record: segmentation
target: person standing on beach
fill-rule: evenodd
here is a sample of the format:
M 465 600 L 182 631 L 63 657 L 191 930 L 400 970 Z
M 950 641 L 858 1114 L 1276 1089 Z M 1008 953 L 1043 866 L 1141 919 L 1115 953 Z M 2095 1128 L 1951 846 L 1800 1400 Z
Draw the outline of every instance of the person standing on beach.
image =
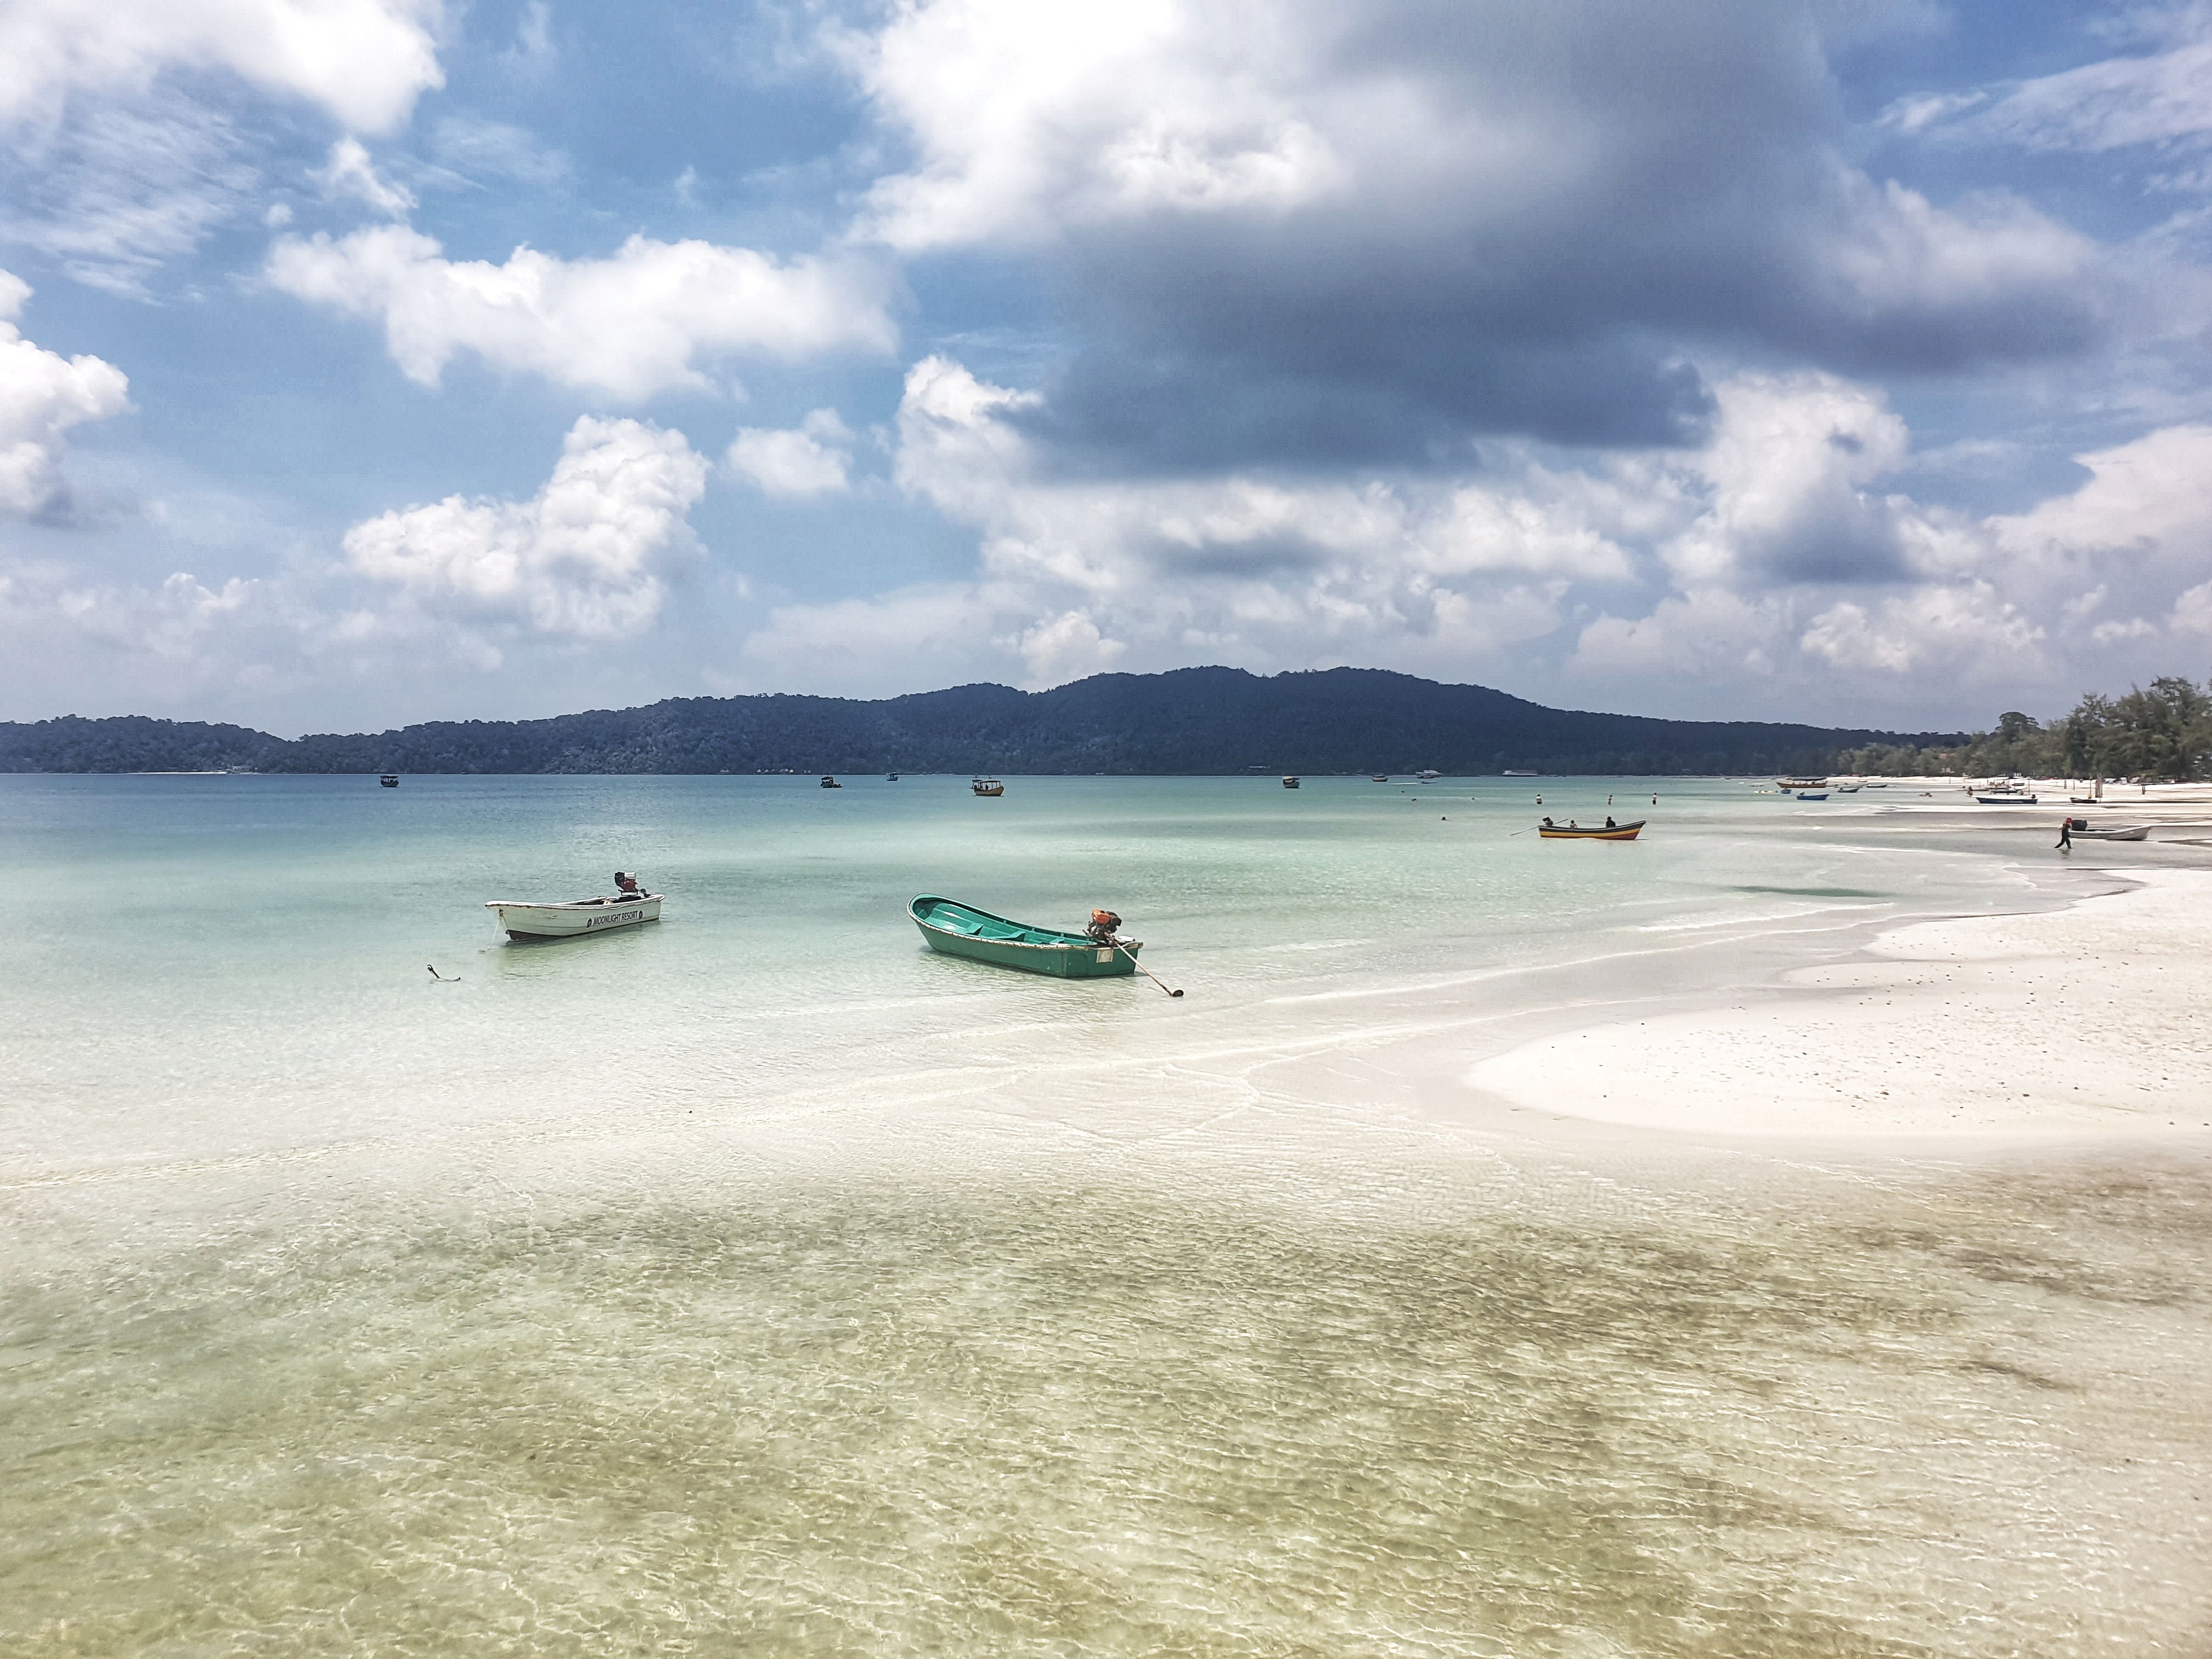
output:
M 2056 849 L 2069 853 L 2071 849 L 2071 817 L 2062 818 L 2058 841 L 2056 845 Z

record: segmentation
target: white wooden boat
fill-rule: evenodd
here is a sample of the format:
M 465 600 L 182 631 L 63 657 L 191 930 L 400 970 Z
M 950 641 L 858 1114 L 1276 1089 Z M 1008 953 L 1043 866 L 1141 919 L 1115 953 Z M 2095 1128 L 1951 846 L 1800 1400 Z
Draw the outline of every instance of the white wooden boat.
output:
M 485 906 L 495 913 L 495 924 L 513 939 L 562 939 L 617 931 L 660 920 L 662 895 L 646 895 L 633 898 L 611 899 L 602 896 L 565 902 L 489 901 Z
M 2069 831 L 2071 839 L 2120 842 L 2142 842 L 2147 840 L 2149 826 L 2146 825 L 2106 828 L 2088 828 L 2076 819 Z
M 999 779 L 977 776 L 971 780 L 971 792 L 978 797 L 997 798 L 1004 796 L 1006 786 Z

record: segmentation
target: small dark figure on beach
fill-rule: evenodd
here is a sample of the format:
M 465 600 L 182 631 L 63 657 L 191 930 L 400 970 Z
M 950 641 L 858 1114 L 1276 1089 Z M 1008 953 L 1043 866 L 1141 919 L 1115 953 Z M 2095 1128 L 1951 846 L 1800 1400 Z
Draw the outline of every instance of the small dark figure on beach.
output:
M 2071 853 L 2071 818 L 2063 818 L 2060 827 L 2059 838 L 2056 845 L 2056 849 Z

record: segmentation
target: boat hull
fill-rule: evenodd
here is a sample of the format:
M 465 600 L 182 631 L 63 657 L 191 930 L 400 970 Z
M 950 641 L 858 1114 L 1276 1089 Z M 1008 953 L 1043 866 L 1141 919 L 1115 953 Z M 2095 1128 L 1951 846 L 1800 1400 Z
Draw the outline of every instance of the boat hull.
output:
M 2034 805 L 2039 804 L 2039 797 L 2028 794 L 1993 793 L 1990 794 L 1978 794 L 1974 798 L 1978 804 L 1991 805 Z
M 1607 828 L 1602 826 L 1593 828 L 1540 827 L 1538 832 L 1540 839 L 1624 842 L 1635 840 L 1647 821 L 1636 821 Z
M 1134 954 L 1143 947 L 1133 940 L 1119 948 L 1099 945 L 1086 935 L 1030 927 L 934 896 L 920 896 L 911 902 L 908 911 L 932 951 L 1026 972 L 1069 979 L 1127 976 L 1135 973 Z
M 2112 829 L 2072 829 L 2069 833 L 2072 839 L 2117 842 L 2142 842 L 2147 840 L 2149 825 Z
M 515 939 L 558 939 L 629 930 L 660 919 L 662 898 L 656 895 L 633 901 L 588 900 L 553 903 L 510 901 L 486 901 L 486 908 L 493 911 L 495 926 Z

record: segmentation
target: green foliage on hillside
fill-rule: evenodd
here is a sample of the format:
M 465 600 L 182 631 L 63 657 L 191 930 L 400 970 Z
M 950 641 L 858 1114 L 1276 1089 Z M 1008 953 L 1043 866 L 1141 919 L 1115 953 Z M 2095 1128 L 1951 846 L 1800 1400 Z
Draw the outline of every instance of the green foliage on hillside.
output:
M 2107 777 L 2180 781 L 2212 778 L 2212 682 L 2202 688 L 2184 678 L 2167 676 L 2117 697 L 2087 693 L 2070 714 L 2045 724 L 2016 710 L 2001 714 L 1995 727 L 1954 746 L 1869 745 L 1843 753 L 1837 770 L 1867 775 L 1965 775 L 1973 776 Z
M 62 772 L 218 768 L 289 773 L 554 773 L 965 772 L 1174 775 L 1261 771 L 1499 773 L 1703 774 L 1827 769 L 1840 748 L 1877 742 L 1906 748 L 1958 740 L 1942 734 L 1899 734 L 1763 722 L 1700 722 L 1550 709 L 1483 687 L 1443 684 L 1384 671 L 1344 669 L 1263 677 L 1221 667 L 1148 675 L 1105 674 L 1039 694 L 980 684 L 875 702 L 788 696 L 674 699 L 645 708 L 516 722 L 434 722 L 373 735 L 311 735 L 289 742 L 234 728 L 155 722 L 59 720 L 0 728 L 0 770 Z

